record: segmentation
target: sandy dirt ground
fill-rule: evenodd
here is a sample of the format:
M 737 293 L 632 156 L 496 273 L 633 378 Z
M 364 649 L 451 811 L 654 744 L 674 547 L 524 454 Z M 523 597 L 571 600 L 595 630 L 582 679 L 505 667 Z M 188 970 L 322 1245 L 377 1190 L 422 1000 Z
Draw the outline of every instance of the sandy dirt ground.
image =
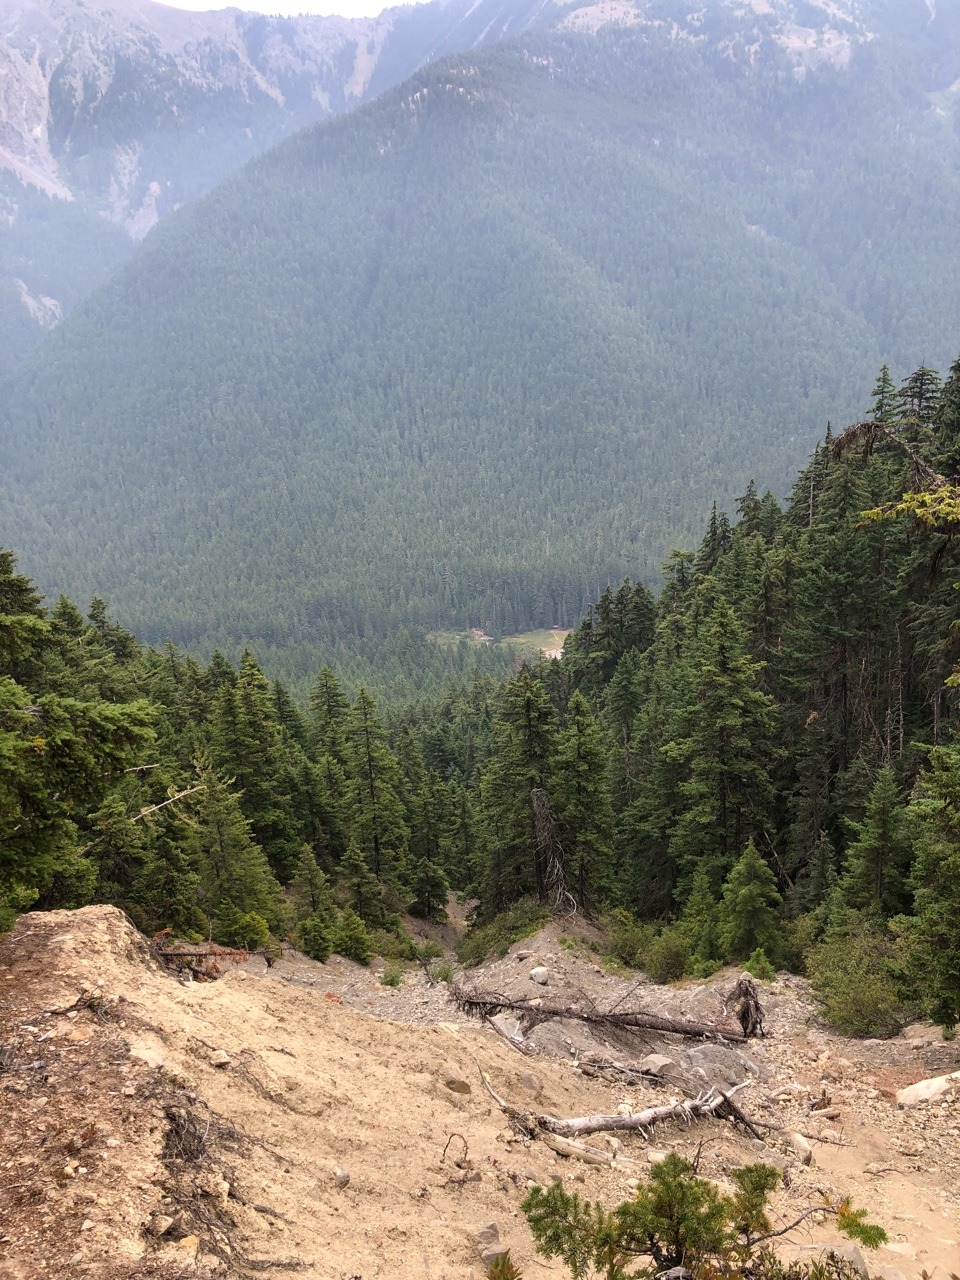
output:
M 460 1015 L 445 986 L 412 969 L 399 990 L 380 985 L 378 965 L 367 970 L 337 957 L 322 966 L 294 954 L 268 970 L 258 958 L 210 983 L 186 983 L 159 969 L 126 918 L 110 907 L 26 915 L 0 944 L 0 1264 L 2 1280 L 73 1276 L 104 1280 L 150 1276 L 302 1275 L 330 1280 L 481 1280 L 477 1228 L 492 1221 L 528 1280 L 563 1275 L 562 1269 L 537 1258 L 519 1204 L 531 1182 L 560 1177 L 576 1191 L 612 1204 L 627 1196 L 637 1168 L 595 1167 L 564 1159 L 539 1142 L 519 1142 L 482 1083 L 481 1069 L 499 1094 L 516 1106 L 566 1117 L 656 1104 L 678 1094 L 670 1080 L 631 1090 L 584 1073 L 590 1052 L 637 1059 L 650 1051 L 749 1081 L 739 1099 L 765 1135 L 755 1140 L 721 1120 L 624 1137 L 624 1154 L 645 1169 L 650 1150 L 701 1151 L 701 1172 L 723 1184 L 732 1168 L 760 1159 L 779 1164 L 789 1184 L 776 1195 L 775 1216 L 784 1223 L 821 1195 L 849 1195 L 889 1231 L 890 1245 L 866 1257 L 872 1277 L 893 1266 L 909 1280 L 960 1271 L 960 1103 L 955 1099 L 900 1111 L 893 1093 L 905 1083 L 960 1068 L 960 1049 L 923 1025 L 887 1042 L 846 1041 L 818 1027 L 804 982 L 792 977 L 761 985 L 770 1035 L 716 1061 L 668 1036 L 597 1039 L 579 1022 L 549 1022 L 532 1033 L 526 1058 L 493 1031 Z M 637 1007 L 716 1021 L 733 975 L 669 988 L 605 973 L 586 944 L 592 931 L 553 925 L 465 979 L 486 989 L 602 1008 Z M 800 1229 L 784 1242 L 785 1251 L 839 1239 L 824 1225 Z M 789 1136 L 806 1133 L 815 1153 L 811 1166 L 801 1164 Z M 544 988 L 528 976 L 540 964 L 550 973 Z

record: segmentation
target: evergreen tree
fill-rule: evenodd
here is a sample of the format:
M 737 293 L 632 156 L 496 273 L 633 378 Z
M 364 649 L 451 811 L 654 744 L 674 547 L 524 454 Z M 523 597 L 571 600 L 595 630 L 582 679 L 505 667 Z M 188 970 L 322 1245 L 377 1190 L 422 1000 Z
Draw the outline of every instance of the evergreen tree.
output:
M 921 997 L 930 1017 L 949 1030 L 960 1022 L 960 842 L 960 748 L 953 744 L 934 749 L 908 812 L 909 829 L 913 832 L 916 855 L 912 876 L 915 918 L 906 925 L 913 969 Z
M 782 902 L 773 873 L 760 855 L 751 839 L 724 882 L 719 915 L 719 940 L 727 960 L 744 960 L 759 948 L 770 958 L 776 957 L 780 950 L 779 912 Z
M 867 910 L 883 918 L 897 914 L 908 906 L 905 879 L 911 852 L 903 801 L 892 769 L 885 765 L 880 771 L 868 801 L 864 821 L 849 823 L 856 838 L 847 848 L 845 870 L 840 883 L 841 896 L 846 906 L 856 911 Z
M 342 891 L 349 906 L 363 922 L 373 927 L 380 927 L 386 922 L 381 886 L 359 845 L 352 840 L 339 869 L 338 886 Z
M 600 728 L 581 692 L 574 692 L 568 705 L 566 728 L 558 735 L 553 762 L 551 791 L 559 841 L 564 853 L 566 885 L 580 906 L 588 912 L 596 907 L 602 898 L 609 896 L 610 859 L 613 819 L 607 776 L 608 749 Z
M 348 784 L 348 808 L 350 839 L 364 855 L 376 879 L 396 884 L 402 883 L 407 873 L 406 858 L 410 835 L 404 812 L 402 775 L 396 759 L 387 746 L 386 734 L 376 714 L 375 703 L 362 688 L 346 720 L 346 749 Z

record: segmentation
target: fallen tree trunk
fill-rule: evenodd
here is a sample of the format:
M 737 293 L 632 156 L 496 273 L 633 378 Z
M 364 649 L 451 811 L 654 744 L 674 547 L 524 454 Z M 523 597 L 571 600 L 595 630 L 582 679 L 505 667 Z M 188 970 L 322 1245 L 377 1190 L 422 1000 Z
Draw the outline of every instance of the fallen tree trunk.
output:
M 573 1138 L 600 1132 L 635 1131 L 645 1131 L 667 1120 L 679 1120 L 689 1123 L 696 1119 L 711 1115 L 722 1114 L 729 1109 L 729 1095 L 711 1092 L 702 1097 L 648 1108 L 631 1115 L 599 1115 L 562 1120 L 546 1115 L 535 1116 L 538 1127 L 559 1136 Z
M 504 1011 L 518 1016 L 526 1033 L 549 1019 L 569 1019 L 612 1030 L 650 1030 L 694 1039 L 721 1042 L 743 1042 L 747 1038 L 742 1031 L 731 1025 L 722 1026 L 683 1019 L 674 1019 L 642 1010 L 604 1012 L 597 1010 L 511 999 L 495 992 L 469 991 L 456 987 L 450 991 L 458 1007 L 468 1015 L 483 1019 L 489 1019 Z
M 506 1116 L 515 1130 L 529 1138 L 545 1138 L 546 1134 L 566 1141 L 599 1132 L 646 1131 L 668 1120 L 679 1120 L 688 1123 L 711 1116 L 725 1117 L 736 1123 L 743 1124 L 755 1134 L 749 1120 L 732 1100 L 734 1094 L 747 1087 L 746 1082 L 725 1093 L 712 1088 L 701 1097 L 647 1108 L 635 1114 L 594 1115 L 563 1120 L 550 1115 L 517 1108 L 496 1093 L 482 1069 L 477 1064 L 484 1087 Z M 570 1153 L 582 1156 L 581 1150 L 590 1150 L 577 1143 L 580 1150 Z M 562 1150 L 554 1142 L 549 1141 L 554 1150 Z

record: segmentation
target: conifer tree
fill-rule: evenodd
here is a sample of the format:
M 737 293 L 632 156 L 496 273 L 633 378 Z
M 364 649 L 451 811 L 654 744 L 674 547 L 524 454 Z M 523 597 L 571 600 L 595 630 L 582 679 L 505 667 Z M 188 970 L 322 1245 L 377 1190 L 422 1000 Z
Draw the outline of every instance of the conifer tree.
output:
M 407 873 L 406 858 L 410 832 L 405 819 L 402 776 L 397 760 L 388 747 L 385 732 L 377 716 L 375 703 L 362 688 L 346 720 L 346 750 L 348 781 L 348 818 L 351 844 L 355 844 L 365 857 L 374 876 L 379 880 L 396 884 L 402 883 Z
M 725 881 L 720 906 L 719 939 L 727 960 L 743 960 L 761 948 L 770 959 L 779 954 L 779 912 L 782 902 L 773 873 L 760 855 L 751 839 Z
M 689 699 L 680 711 L 677 736 L 661 749 L 684 773 L 678 787 L 680 807 L 670 838 L 670 852 L 688 881 L 698 867 L 703 866 L 718 887 L 748 839 L 762 832 L 769 822 L 774 793 L 768 771 L 777 754 L 772 700 L 758 687 L 760 667 L 746 656 L 742 629 L 725 600 L 706 586 L 697 597 L 703 609 L 700 624 L 687 655 L 691 670 Z
M 541 902 L 548 900 L 547 868 L 538 849 L 533 791 L 547 789 L 556 745 L 557 714 L 542 685 L 527 665 L 504 688 L 497 718 L 495 749 L 490 768 L 485 772 L 482 796 L 487 857 L 481 890 L 485 910 L 491 915 L 525 895 L 534 895 Z
M 868 801 L 864 821 L 849 824 L 856 838 L 847 848 L 845 870 L 840 882 L 842 900 L 853 911 L 867 910 L 883 919 L 897 914 L 908 905 L 905 877 L 910 858 L 910 841 L 906 826 L 904 806 L 892 768 L 884 766 L 879 772 Z
M 609 865 L 613 820 L 607 777 L 608 751 L 600 727 L 582 693 L 574 692 L 568 705 L 566 728 L 558 735 L 553 762 L 551 791 L 559 841 L 564 853 L 567 887 L 583 910 L 591 911 L 609 892 Z
M 908 811 L 909 827 L 913 835 L 916 856 L 912 872 L 915 918 L 906 925 L 913 969 L 922 1000 L 931 1018 L 950 1031 L 960 1022 L 960 846 L 960 748 L 953 744 L 934 749 Z
M 236 684 L 224 684 L 216 698 L 213 729 L 213 747 L 215 762 L 226 775 L 231 777 L 240 793 L 242 810 L 251 822 L 253 836 L 265 853 L 277 877 L 285 883 L 292 875 L 300 850 L 300 835 L 292 804 L 290 768 L 292 761 L 283 741 L 269 684 L 251 653 L 245 651 Z
M 350 908 L 367 924 L 373 927 L 380 927 L 386 920 L 381 886 L 358 843 L 352 840 L 339 869 L 338 886 L 342 891 Z
M 195 764 L 200 788 L 190 799 L 189 829 L 186 842 L 190 860 L 199 877 L 200 904 L 205 912 L 217 940 L 245 944 L 250 937 L 238 938 L 236 929 L 245 930 L 240 918 L 257 915 L 275 935 L 282 936 L 286 925 L 286 911 L 279 885 L 262 850 L 251 837 L 251 822 L 243 815 L 238 798 L 205 757 L 200 757 Z

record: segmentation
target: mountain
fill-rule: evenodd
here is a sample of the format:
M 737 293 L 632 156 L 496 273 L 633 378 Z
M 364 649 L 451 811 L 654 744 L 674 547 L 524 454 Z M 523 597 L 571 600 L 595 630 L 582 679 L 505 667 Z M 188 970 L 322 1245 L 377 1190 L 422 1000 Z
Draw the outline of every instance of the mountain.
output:
M 425 6 L 392 9 L 375 18 L 310 17 L 274 18 L 232 9 L 198 15 L 146 0 L 5 0 L 0 31 L 0 374 L 12 367 L 18 357 L 132 250 L 163 216 L 207 190 L 239 165 L 304 125 L 336 115 L 388 87 L 439 54 L 498 39 L 526 26 L 541 0 L 504 7 L 501 3 L 436 0 Z
M 652 579 L 672 544 L 691 544 L 714 497 L 729 505 L 752 477 L 782 493 L 826 421 L 858 417 L 869 400 L 863 369 L 948 363 L 960 336 L 960 273 L 955 245 L 960 182 L 956 112 L 958 6 L 723 5 L 611 4 L 547 11 L 520 40 L 438 61 L 359 110 L 291 138 L 161 224 L 109 284 L 80 305 L 5 388 L 0 445 L 4 482 L 0 535 L 46 590 L 104 594 L 143 638 L 234 649 L 248 640 L 288 675 L 398 631 L 480 625 L 507 633 L 527 626 L 572 623 L 603 582 L 630 573 Z

